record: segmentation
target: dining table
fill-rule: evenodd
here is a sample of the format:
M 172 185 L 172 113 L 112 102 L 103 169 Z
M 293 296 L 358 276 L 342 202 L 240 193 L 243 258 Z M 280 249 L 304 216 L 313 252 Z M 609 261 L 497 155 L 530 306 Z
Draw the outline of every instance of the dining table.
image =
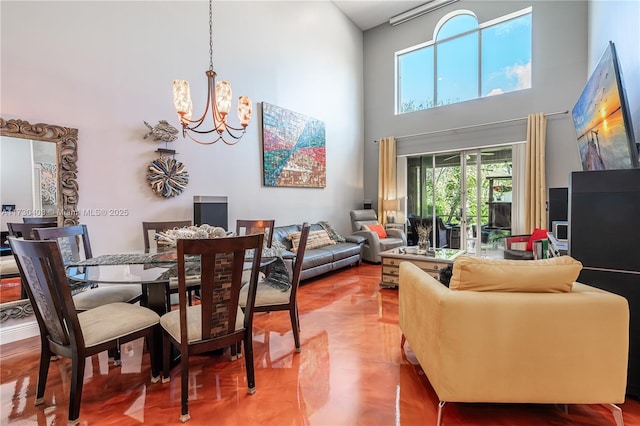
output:
M 124 253 L 107 254 L 71 263 L 66 266 L 66 274 L 70 281 L 86 285 L 116 284 L 142 285 L 142 293 L 141 304 L 161 315 L 167 312 L 167 289 L 170 283 L 178 278 L 177 253 L 176 248 L 146 252 L 142 250 Z M 200 266 L 198 257 L 186 257 L 186 269 L 187 281 L 190 277 L 199 278 Z M 267 253 L 270 255 L 261 257 L 260 268 L 264 269 L 279 258 L 272 253 Z M 251 269 L 251 259 L 247 258 L 244 265 L 245 270 Z

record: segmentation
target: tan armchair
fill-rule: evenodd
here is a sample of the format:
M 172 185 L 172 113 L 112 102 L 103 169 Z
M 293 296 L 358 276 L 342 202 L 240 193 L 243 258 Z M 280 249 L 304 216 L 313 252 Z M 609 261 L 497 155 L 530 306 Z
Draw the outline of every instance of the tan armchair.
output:
M 370 209 L 365 209 L 361 210 L 351 210 L 350 215 L 353 235 L 357 235 L 367 238 L 363 245 L 362 256 L 363 260 L 374 263 L 381 263 L 380 252 L 390 249 L 408 245 L 406 235 L 401 229 L 385 229 L 387 238 L 382 238 L 375 232 L 365 229 L 364 225 L 380 225 L 375 211 Z
M 605 404 L 613 413 L 618 426 L 623 424 L 621 410 L 615 404 L 624 402 L 627 376 L 629 309 L 626 298 L 569 280 L 565 289 L 557 288 L 546 291 L 534 288 L 525 293 L 518 291 L 517 280 L 501 279 L 509 287 L 496 292 L 496 283 L 492 282 L 482 291 L 449 289 L 410 262 L 400 264 L 399 287 L 399 322 L 403 335 L 401 344 L 408 343 L 440 400 L 437 424 L 441 423 L 445 403 L 452 402 L 575 404 Z M 516 261 L 498 260 L 494 262 L 511 262 L 504 271 L 505 276 L 513 276 L 513 262 L 523 266 L 522 275 L 563 261 L 548 259 L 542 261 Z M 481 267 L 490 275 L 502 267 L 487 261 Z M 460 280 L 455 260 L 451 286 Z M 483 273 L 477 269 L 469 271 L 469 282 Z M 546 277 L 555 275 L 552 270 Z

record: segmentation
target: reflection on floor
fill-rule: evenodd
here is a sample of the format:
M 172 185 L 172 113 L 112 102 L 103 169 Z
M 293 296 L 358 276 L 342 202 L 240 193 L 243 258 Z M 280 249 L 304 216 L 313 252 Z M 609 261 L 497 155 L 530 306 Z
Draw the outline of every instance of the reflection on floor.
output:
M 0 281 L 0 303 L 2 303 L 19 300 L 21 297 L 21 286 L 19 276 L 14 278 L 5 278 Z
M 288 314 L 284 312 L 256 314 L 254 333 L 257 393 L 248 396 L 243 361 L 230 361 L 228 353 L 217 356 L 198 356 L 191 359 L 189 394 L 192 425 L 434 425 L 436 420 L 437 398 L 409 348 L 401 352 L 397 313 L 397 289 L 379 289 L 380 265 L 364 265 L 305 282 L 299 290 L 302 353 L 295 353 Z M 142 340 L 123 346 L 121 368 L 108 363 L 106 352 L 94 357 L 87 365 L 80 420 L 82 425 L 151 425 L 180 424 L 180 375 L 178 366 L 171 373 L 172 382 L 151 384 L 148 353 L 142 353 Z M 64 359 L 51 363 L 44 405 L 34 406 L 39 350 L 38 337 L 1 346 L 0 425 L 57 425 L 66 424 L 71 363 Z M 565 413 L 564 406 L 515 404 L 447 404 L 443 425 L 555 425 L 608 426 L 614 423 L 608 409 L 596 405 L 573 405 Z M 626 426 L 640 425 L 640 401 L 629 399 L 622 405 Z

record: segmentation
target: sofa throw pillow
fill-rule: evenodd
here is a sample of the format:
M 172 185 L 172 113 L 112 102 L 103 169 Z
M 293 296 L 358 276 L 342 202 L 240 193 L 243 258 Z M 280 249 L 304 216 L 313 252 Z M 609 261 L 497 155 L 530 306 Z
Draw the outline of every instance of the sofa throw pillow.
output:
M 383 226 L 379 224 L 371 224 L 369 225 L 364 225 L 365 229 L 374 232 L 378 235 L 380 239 L 384 239 L 387 238 L 387 234 Z
M 568 255 L 548 259 L 532 260 L 514 260 L 479 258 L 466 255 L 457 257 L 454 262 L 452 275 L 449 288 L 455 290 L 544 293 L 570 292 L 582 268 L 582 264 Z
M 342 236 L 337 233 L 330 225 L 328 222 L 324 221 L 319 221 L 318 223 L 327 233 L 332 240 L 337 243 L 341 243 L 346 242 L 346 239 Z
M 526 250 L 527 251 L 532 251 L 533 249 L 533 242 L 539 240 L 548 238 L 548 231 L 545 229 L 536 228 L 531 235 L 527 243 Z
M 306 249 L 312 249 L 328 245 L 332 245 L 336 244 L 335 241 L 331 240 L 329 236 L 326 231 L 322 230 L 318 230 L 316 231 L 310 231 L 307 240 Z M 299 245 L 301 233 L 300 231 L 296 231 L 291 233 L 287 235 L 287 239 L 291 241 L 293 246 L 291 250 L 292 252 L 296 253 Z
M 283 251 L 287 251 L 288 249 L 288 248 L 284 243 L 279 240 L 274 238 L 274 239 L 272 242 L 272 248 L 273 248 L 281 252 Z

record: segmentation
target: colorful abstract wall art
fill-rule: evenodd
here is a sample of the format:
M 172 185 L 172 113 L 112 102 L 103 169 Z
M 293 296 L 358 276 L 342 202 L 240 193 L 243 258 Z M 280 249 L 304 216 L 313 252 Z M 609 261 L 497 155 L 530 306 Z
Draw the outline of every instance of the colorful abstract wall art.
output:
M 324 188 L 326 184 L 326 148 L 325 125 L 322 121 L 279 107 L 263 102 L 262 106 L 263 144 L 263 169 L 265 186 L 284 187 L 303 187 Z

